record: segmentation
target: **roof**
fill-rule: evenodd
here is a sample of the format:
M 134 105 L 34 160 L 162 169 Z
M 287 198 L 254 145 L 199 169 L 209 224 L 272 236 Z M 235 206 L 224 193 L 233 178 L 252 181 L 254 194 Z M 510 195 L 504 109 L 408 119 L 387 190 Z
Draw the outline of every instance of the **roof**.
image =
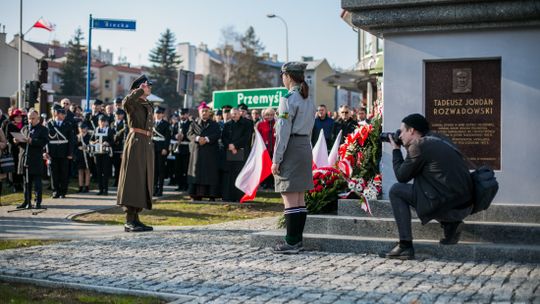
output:
M 54 49 L 55 55 L 56 59 L 57 58 L 65 57 L 68 52 L 69 52 L 69 48 L 58 45 L 47 44 L 31 41 L 25 41 L 37 49 L 41 52 L 47 57 L 49 53 L 49 49 Z
M 320 60 L 307 61 L 303 62 L 307 64 L 306 70 L 314 70 L 326 59 L 318 59 Z
M 140 68 L 130 67 L 123 65 L 114 65 L 116 66 L 112 66 L 118 71 L 121 72 L 137 74 L 141 74 L 143 70 Z

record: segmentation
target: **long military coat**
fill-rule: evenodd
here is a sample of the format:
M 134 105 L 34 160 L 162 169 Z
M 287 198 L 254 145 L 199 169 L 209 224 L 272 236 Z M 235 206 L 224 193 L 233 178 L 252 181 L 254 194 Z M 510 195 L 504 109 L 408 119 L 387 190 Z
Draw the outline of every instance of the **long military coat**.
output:
M 154 171 L 154 150 L 152 137 L 140 133 L 130 132 L 127 136 L 123 152 L 118 185 L 117 204 L 130 207 L 152 209 L 152 198 Z M 140 88 L 133 91 L 123 99 L 123 107 L 127 113 L 128 125 L 130 129 L 135 128 L 143 129 L 152 133 L 154 123 L 153 114 L 153 107 L 149 102 L 141 98 L 144 90 Z
M 188 171 L 188 182 L 192 184 L 207 185 L 215 185 L 219 184 L 219 179 L 218 148 L 218 141 L 221 136 L 221 131 L 218 123 L 210 120 L 204 123 L 200 118 L 191 123 L 187 134 L 190 141 L 189 147 L 190 149 L 190 156 Z M 201 146 L 195 140 L 197 136 L 204 137 L 208 137 L 209 143 Z

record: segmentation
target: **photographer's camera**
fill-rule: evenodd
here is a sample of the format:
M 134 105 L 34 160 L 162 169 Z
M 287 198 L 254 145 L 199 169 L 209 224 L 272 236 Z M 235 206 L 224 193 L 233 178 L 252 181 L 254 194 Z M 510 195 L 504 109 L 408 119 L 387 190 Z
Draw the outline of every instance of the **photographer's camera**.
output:
M 403 145 L 403 143 L 399 137 L 402 130 L 398 129 L 394 132 L 381 132 L 380 137 L 381 142 L 390 142 L 389 140 L 389 136 L 391 136 L 394 141 L 397 145 Z

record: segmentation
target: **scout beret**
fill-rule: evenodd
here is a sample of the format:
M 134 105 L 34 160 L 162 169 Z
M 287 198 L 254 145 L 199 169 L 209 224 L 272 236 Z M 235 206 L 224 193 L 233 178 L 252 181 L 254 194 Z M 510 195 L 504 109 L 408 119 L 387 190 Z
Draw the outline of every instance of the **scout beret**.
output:
M 420 132 L 423 134 L 427 133 L 429 130 L 429 124 L 425 117 L 420 114 L 416 113 L 415 114 L 411 114 L 403 118 L 402 122 Z
M 281 68 L 281 72 L 284 73 L 294 72 L 299 73 L 297 72 L 303 73 L 305 70 L 307 66 L 307 64 L 306 63 L 298 62 L 286 62 Z
M 142 83 L 147 82 L 148 82 L 148 85 L 152 85 L 152 83 L 145 74 L 143 74 L 140 76 L 132 82 L 131 87 L 130 85 L 130 90 L 133 90 L 138 88 Z
M 103 105 L 103 101 L 99 99 L 96 99 L 93 104 L 96 105 Z
M 108 117 L 105 115 L 100 115 L 98 118 L 99 121 L 109 121 Z
M 117 115 L 124 115 L 127 113 L 122 109 L 117 109 L 115 113 Z
M 162 107 L 158 106 L 154 109 L 154 113 L 158 113 L 161 114 L 165 112 L 165 109 Z
M 202 101 L 198 107 L 197 109 L 199 110 L 204 109 L 209 109 L 209 106 L 205 103 L 207 102 Z

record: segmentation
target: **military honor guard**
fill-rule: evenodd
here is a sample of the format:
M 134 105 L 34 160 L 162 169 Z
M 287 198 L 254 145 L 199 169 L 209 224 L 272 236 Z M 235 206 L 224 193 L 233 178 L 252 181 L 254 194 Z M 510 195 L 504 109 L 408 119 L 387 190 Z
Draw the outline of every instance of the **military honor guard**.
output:
M 154 109 L 154 123 L 152 140 L 154 144 L 154 155 L 155 159 L 154 168 L 155 168 L 154 175 L 154 191 L 153 195 L 158 197 L 163 195 L 163 185 L 166 174 L 166 163 L 169 152 L 169 147 L 171 138 L 170 125 L 168 122 L 163 119 L 165 109 L 159 106 Z
M 152 115 L 153 111 L 153 105 L 146 99 L 151 93 L 151 88 L 152 84 L 145 75 L 141 75 L 132 83 L 129 95 L 125 97 L 122 103 L 123 109 L 127 112 L 129 132 L 126 140 L 122 158 L 118 188 L 117 204 L 123 207 L 126 214 L 126 223 L 124 226 L 125 232 L 134 232 L 151 231 L 153 228 L 142 223 L 139 217 L 139 214 L 143 208 L 150 210 L 152 207 L 152 196 L 154 177 L 154 149 L 152 141 L 152 132 L 154 123 Z
M 112 146 L 114 142 L 114 132 L 112 128 L 109 128 L 108 124 L 109 118 L 105 115 L 99 116 L 99 123 L 92 136 L 91 142 L 93 149 L 94 159 L 96 166 L 97 179 L 99 186 L 99 191 L 96 195 L 108 195 L 108 183 L 112 168 L 112 164 L 111 160 L 113 155 Z
M 112 128 L 114 132 L 113 156 L 112 160 L 114 171 L 114 176 L 115 180 L 114 182 L 114 186 L 117 187 L 120 173 L 120 169 L 122 160 L 122 155 L 125 141 L 129 132 L 129 129 L 125 117 L 125 111 L 121 109 L 117 109 L 115 113 L 115 119 L 112 125 Z
M 188 172 L 188 194 L 195 200 L 199 200 L 204 197 L 210 198 L 210 200 L 215 200 L 215 198 L 220 196 L 220 186 L 218 157 L 219 159 L 218 141 L 221 136 L 219 124 L 212 120 L 210 115 L 211 109 L 203 102 L 198 108 L 199 114 L 199 118 L 191 123 L 188 133 L 190 152 L 190 158 Z
M 225 168 L 223 178 L 223 184 L 222 197 L 224 201 L 239 202 L 244 193 L 238 189 L 235 185 L 236 178 L 242 169 L 249 154 L 251 145 L 251 141 L 253 133 L 253 123 L 247 119 L 242 117 L 239 109 L 231 109 L 231 115 L 232 119 L 226 123 L 225 123 L 222 135 L 222 141 L 225 151 Z
M 53 188 L 53 198 L 65 198 L 68 189 L 69 171 L 69 160 L 73 158 L 75 143 L 75 136 L 73 132 L 73 127 L 69 122 L 64 121 L 65 115 L 65 110 L 56 104 L 53 108 L 54 118 L 48 121 L 47 125 L 49 140 L 47 147 L 47 157 L 49 158 L 51 169 L 51 176 Z
M 93 157 L 91 157 L 90 152 L 90 144 L 91 136 L 88 131 L 88 125 L 84 122 L 80 122 L 78 126 L 78 130 L 76 147 L 75 154 L 75 162 L 78 173 L 78 182 L 79 188 L 78 193 L 89 193 L 90 177 L 90 166 L 93 161 Z
M 190 127 L 191 121 L 189 118 L 189 113 L 188 109 L 183 108 L 185 109 L 181 109 L 179 119 L 176 125 L 177 132 L 173 136 L 178 142 L 175 150 L 173 151 L 175 156 L 175 175 L 177 179 L 177 191 L 186 191 L 188 188 L 187 178 L 187 174 L 189 163 L 190 156 L 189 145 L 190 141 L 187 135 Z
M 48 132 L 46 128 L 41 125 L 39 113 L 35 109 L 30 109 L 28 113 L 28 125 L 23 127 L 21 133 L 25 136 L 25 140 L 20 142 L 16 139 L 14 139 L 18 146 L 23 152 L 21 165 L 23 169 L 24 202 L 16 207 L 19 209 L 32 208 L 32 186 L 34 184 L 36 209 L 40 209 L 42 201 L 42 180 L 41 178 L 43 174 L 43 151 L 48 141 Z

